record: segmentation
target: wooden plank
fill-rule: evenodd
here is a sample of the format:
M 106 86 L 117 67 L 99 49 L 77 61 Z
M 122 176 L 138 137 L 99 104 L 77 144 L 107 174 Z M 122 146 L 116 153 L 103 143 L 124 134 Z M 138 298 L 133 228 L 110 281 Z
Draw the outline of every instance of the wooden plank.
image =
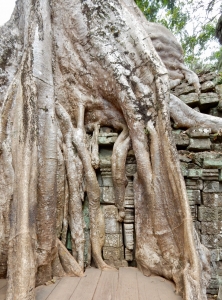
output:
M 5 300 L 6 299 L 7 285 L 6 285 L 0 289 L 0 300 Z
M 6 279 L 0 279 L 0 289 L 4 287 L 5 285 L 6 287 L 7 281 Z
M 93 300 L 99 300 L 103 299 L 104 300 L 115 300 L 117 296 L 118 280 L 118 271 L 103 271 L 100 278 L 94 295 Z
M 175 288 L 173 283 L 161 277 L 157 276 L 152 276 L 148 277 L 144 276 L 138 269 L 137 274 L 138 287 L 139 295 L 139 300 L 182 300 L 182 298 L 174 293 Z
M 76 288 L 80 281 L 80 278 L 78 277 L 63 277 L 57 285 L 53 290 L 50 295 L 45 299 L 50 300 L 69 300 L 71 296 Z M 42 298 L 41 300 L 43 300 Z
M 92 268 L 88 268 L 90 269 L 86 269 L 86 277 L 82 277 L 76 289 L 72 295 L 70 299 L 71 300 L 92 300 L 101 274 L 101 271 L 98 269 Z
M 159 291 L 160 299 L 162 300 L 166 300 L 170 299 L 175 300 L 182 300 L 182 297 L 179 296 L 175 294 L 175 285 L 171 282 L 163 278 L 159 277 L 157 281 L 157 286 Z
M 138 269 L 137 274 L 137 280 L 138 286 L 139 300 L 160 300 L 159 293 L 157 287 L 157 281 L 156 276 L 149 276 L 151 277 L 144 276 Z M 171 298 L 170 300 L 172 300 Z
M 137 279 L 137 269 L 135 268 L 127 267 L 125 268 L 120 268 L 119 271 L 119 281 L 118 285 L 117 298 L 115 299 L 122 300 L 139 300 L 138 290 Z
M 43 300 L 47 299 L 47 298 L 55 288 L 58 284 L 61 281 L 59 280 L 58 280 L 54 283 L 56 284 L 52 284 L 48 286 L 44 285 L 38 286 L 35 290 L 36 300 Z

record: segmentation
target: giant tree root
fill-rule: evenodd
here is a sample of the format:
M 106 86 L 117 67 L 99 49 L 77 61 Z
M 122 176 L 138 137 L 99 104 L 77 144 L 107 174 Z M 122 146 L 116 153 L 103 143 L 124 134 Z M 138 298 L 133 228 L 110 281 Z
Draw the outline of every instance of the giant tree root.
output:
M 191 127 L 200 126 L 207 127 L 211 128 L 212 132 L 217 132 L 222 129 L 222 119 L 217 117 L 212 116 L 201 113 L 193 109 L 188 106 L 181 100 L 177 97 L 171 94 L 170 97 L 169 107 L 170 109 L 170 115 L 173 120 L 174 120 L 175 124 L 178 128 L 181 127 L 189 128 Z

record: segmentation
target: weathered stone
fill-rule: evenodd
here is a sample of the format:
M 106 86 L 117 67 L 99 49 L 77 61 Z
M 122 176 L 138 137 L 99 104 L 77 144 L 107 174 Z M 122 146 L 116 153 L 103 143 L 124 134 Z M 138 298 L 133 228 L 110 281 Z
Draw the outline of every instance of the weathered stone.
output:
M 180 95 L 180 99 L 185 103 L 188 105 L 193 106 L 191 107 L 198 105 L 199 103 L 199 98 L 197 93 L 191 93 L 184 95 Z
M 202 83 L 206 81 L 210 81 L 215 79 L 216 77 L 216 73 L 214 72 L 208 72 L 210 73 L 205 73 L 199 77 L 199 82 Z
M 137 170 L 137 168 L 136 164 L 126 164 L 126 176 L 134 176 Z
M 220 250 L 218 249 L 213 249 L 210 251 L 211 257 L 211 262 L 215 262 L 220 260 Z
M 98 134 L 102 136 L 104 134 L 108 134 L 113 133 L 113 129 L 111 127 L 107 127 L 104 126 L 100 127 L 100 134 Z
M 219 177 L 218 179 L 221 183 L 222 179 L 222 170 L 220 168 L 219 173 Z
M 222 144 L 216 144 L 212 143 L 211 148 L 212 151 L 221 152 L 222 152 Z
M 222 84 L 218 84 L 220 85 L 216 85 L 215 88 L 216 91 L 220 99 L 222 99 Z
M 127 186 L 126 189 L 125 194 L 124 207 L 127 208 L 134 208 L 134 197 L 133 182 L 129 181 Z
M 218 221 L 222 221 L 222 207 L 218 207 Z M 221 229 L 222 229 L 222 228 L 221 227 Z
M 114 144 L 117 139 L 118 135 L 117 133 L 112 133 L 108 134 L 104 134 L 102 135 L 100 134 L 98 138 L 98 144 L 101 145 L 110 145 Z
M 222 112 L 218 110 L 218 107 L 213 107 L 215 108 L 211 108 L 209 112 L 210 115 L 218 117 L 222 117 Z M 220 100 L 218 105 L 219 105 L 221 100 Z
M 186 94 L 195 92 L 195 89 L 193 85 L 189 85 L 185 83 L 181 83 L 183 84 L 177 86 L 174 91 L 174 93 L 177 97 L 178 96 Z
M 106 232 L 105 238 L 105 242 L 104 247 L 121 247 L 123 245 L 122 234 L 107 234 Z
M 105 232 L 108 233 L 120 233 L 120 229 L 119 222 L 115 219 L 105 219 Z
M 222 158 L 204 158 L 203 163 L 203 167 L 209 169 L 221 169 L 222 167 Z
M 123 226 L 124 240 L 124 244 L 127 249 L 132 250 L 133 250 L 134 246 L 134 224 L 125 224 L 124 222 Z
M 207 180 L 211 181 L 209 180 L 215 181 L 219 179 L 219 174 L 218 169 L 203 169 L 202 176 L 202 178 L 203 180 Z
M 103 247 L 103 258 L 106 260 L 114 260 L 112 261 L 120 260 L 124 259 L 123 254 L 123 247 Z
M 217 109 L 221 114 L 222 111 L 222 99 L 220 99 L 218 104 Z M 221 96 L 221 98 L 222 98 L 222 97 Z
M 218 300 L 222 300 L 222 285 L 220 285 L 219 288 L 217 299 Z
M 105 187 L 112 187 L 113 185 L 113 183 L 111 171 L 111 165 L 109 166 L 102 166 L 100 167 L 102 179 L 102 186 Z
M 103 214 L 104 212 L 105 226 L 105 233 L 111 233 L 109 234 L 118 233 L 116 234 L 121 233 L 121 228 L 120 224 L 117 220 L 118 214 L 118 210 L 116 206 L 112 205 L 103 205 L 102 208 Z
M 212 207 L 213 206 L 217 207 L 218 206 L 222 206 L 222 193 L 208 193 L 204 192 L 202 193 L 203 199 L 203 204 L 206 206 Z
M 201 138 L 206 138 L 210 137 L 211 130 L 210 128 L 200 127 L 194 127 L 196 128 L 191 128 L 186 131 L 186 132 L 190 138 L 198 138 L 203 139 Z
M 203 206 L 199 206 L 201 207 L 198 207 L 198 220 L 201 221 L 208 221 L 206 222 L 213 221 L 217 221 L 217 208 L 211 208 Z
M 180 130 L 178 131 L 173 131 L 173 138 L 176 145 L 182 147 L 187 147 L 189 145 L 190 141 L 188 136 Z
M 201 229 L 201 233 L 205 235 L 215 235 L 219 233 L 220 229 L 219 230 L 220 222 L 215 221 L 207 222 L 203 221 L 199 223 L 202 225 L 200 225 Z
M 125 214 L 124 223 L 133 223 L 134 221 L 134 210 L 132 209 L 127 208 L 126 210 L 125 208 Z
M 201 86 L 201 91 L 204 92 L 208 92 L 213 91 L 215 90 L 215 86 L 214 82 L 210 81 L 205 81 Z
M 208 288 L 213 289 L 218 289 L 219 287 L 219 282 L 218 278 L 211 278 L 209 283 Z
M 111 186 L 107 186 L 103 187 L 100 187 L 101 195 L 100 193 L 101 199 L 101 203 L 111 204 L 115 204 L 114 188 Z
M 188 171 L 188 164 L 184 162 L 180 162 L 180 166 L 182 174 L 184 177 L 187 177 Z
M 211 148 L 211 143 L 210 139 L 206 138 L 205 139 L 195 138 L 196 139 L 191 138 L 190 140 L 190 144 L 187 148 L 188 150 L 193 151 L 197 151 L 210 150 Z
M 199 180 L 193 179 L 187 179 L 185 180 L 187 188 L 187 189 L 192 190 L 202 190 L 203 188 L 203 181 L 198 179 Z
M 121 260 L 105 259 L 104 258 L 104 262 L 108 265 L 114 268 L 117 268 L 118 269 L 122 267 L 128 267 L 128 263 L 127 261 L 123 259 Z
M 187 178 L 196 179 L 198 179 L 202 177 L 202 169 L 188 169 L 188 171 Z
M 222 184 L 218 181 L 205 181 L 204 184 L 203 191 L 206 192 L 210 192 L 215 193 L 222 192 Z
M 133 259 L 133 251 L 128 249 L 129 248 L 125 248 L 125 260 L 128 261 L 132 261 Z
M 210 92 L 208 93 L 204 93 L 200 94 L 200 105 L 203 107 L 210 107 L 214 106 L 219 103 L 219 98 L 217 94 L 215 93 Z
M 221 233 L 217 235 L 218 239 L 218 241 L 217 246 L 221 248 L 222 246 L 222 233 Z
M 190 205 L 201 204 L 201 197 L 200 190 L 187 190 L 187 192 L 189 203 Z
M 196 220 L 197 216 L 197 209 L 196 205 L 190 205 L 191 216 L 192 216 L 194 222 Z
M 201 241 L 203 245 L 210 249 L 218 247 L 217 246 L 218 240 L 218 236 L 216 235 L 201 235 Z

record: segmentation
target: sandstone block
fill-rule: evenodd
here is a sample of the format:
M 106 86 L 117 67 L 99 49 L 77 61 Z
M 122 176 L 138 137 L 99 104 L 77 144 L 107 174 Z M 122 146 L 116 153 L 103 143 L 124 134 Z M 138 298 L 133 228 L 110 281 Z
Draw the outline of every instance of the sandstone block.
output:
M 105 233 L 113 234 L 114 233 L 121 233 L 121 228 L 120 224 L 117 220 L 118 214 L 118 210 L 116 206 L 112 205 L 104 205 L 103 204 L 102 209 L 104 215 L 105 225 Z
M 206 81 L 210 81 L 215 79 L 216 77 L 216 73 L 214 72 L 208 72 L 210 73 L 205 73 L 199 77 L 199 82 L 202 83 Z
M 107 247 L 121 247 L 123 244 L 122 238 L 122 234 L 107 234 L 106 232 L 105 237 L 105 242 L 104 246 Z
M 190 205 L 201 204 L 201 195 L 200 190 L 187 190 L 187 192 L 189 203 Z
M 103 258 L 106 260 L 113 260 L 113 261 L 125 259 L 123 257 L 123 247 L 103 247 Z
M 213 221 L 217 221 L 217 208 L 212 208 L 203 206 L 199 206 L 201 207 L 198 207 L 198 220 L 201 221 L 209 222 Z
M 217 246 L 218 240 L 218 236 L 216 235 L 201 235 L 201 241 L 203 245 L 210 249 L 218 247 Z
M 202 169 L 188 169 L 188 171 L 187 178 L 196 179 L 198 179 L 202 177 Z
M 132 250 L 133 250 L 134 246 L 134 224 L 128 224 L 124 223 L 123 226 L 124 240 L 124 244 L 127 249 Z
M 129 181 L 127 186 L 126 189 L 125 194 L 124 207 L 127 208 L 134 208 L 134 197 L 133 182 L 131 181 Z
M 220 223 L 216 221 L 207 222 L 203 221 L 199 223 L 202 225 L 200 225 L 201 233 L 205 235 L 217 235 L 219 232 L 219 227 Z
M 220 250 L 218 249 L 213 249 L 210 251 L 211 255 L 211 262 L 216 262 L 220 260 Z
M 133 251 L 126 248 L 125 249 L 125 260 L 128 261 L 133 261 Z
M 222 221 L 222 207 L 218 207 L 218 221 Z M 221 229 L 222 231 L 222 228 Z
M 215 90 L 215 86 L 214 82 L 210 81 L 205 81 L 201 86 L 201 91 L 204 92 L 208 92 L 212 91 L 211 92 Z
M 180 95 L 180 97 L 179 97 L 182 101 L 188 105 L 193 107 L 198 105 L 199 103 L 199 98 L 197 93 L 191 93 L 184 95 Z
M 193 219 L 193 221 L 195 221 L 197 217 L 197 206 L 195 205 L 190 205 L 191 214 Z
M 134 176 L 137 170 L 137 168 L 136 164 L 126 164 L 126 176 Z
M 219 282 L 218 278 L 211 278 L 208 286 L 209 289 L 218 289 L 219 287 Z
M 105 187 L 101 187 L 100 189 L 101 193 L 101 203 L 111 204 L 115 204 L 114 188 L 111 186 L 106 187 L 105 185 Z
M 190 144 L 187 148 L 188 150 L 193 151 L 197 151 L 210 150 L 211 148 L 211 142 L 209 138 L 201 138 L 203 139 L 197 138 L 191 138 L 190 140 Z
M 206 206 L 212 207 L 213 206 L 217 207 L 218 206 L 222 206 L 222 193 L 210 193 L 204 192 L 202 193 L 203 199 L 203 204 Z
M 198 179 L 199 180 L 194 179 L 196 180 L 192 179 L 187 179 L 185 180 L 187 188 L 187 189 L 192 190 L 202 190 L 203 188 L 203 181 Z
M 204 158 L 203 163 L 203 167 L 207 169 L 221 169 L 222 167 L 222 158 Z
M 210 137 L 211 131 L 211 129 L 206 127 L 194 127 L 196 128 L 191 128 L 186 131 L 186 132 L 190 138 L 198 138 L 203 139 L 201 138 L 206 138 Z
M 219 98 L 217 94 L 212 92 L 207 92 L 209 93 L 204 93 L 200 94 L 200 105 L 203 107 L 210 107 L 214 106 L 219 103 Z
M 181 83 L 183 84 L 177 86 L 175 89 L 174 93 L 177 97 L 178 96 L 186 94 L 195 92 L 195 89 L 193 85 L 189 85 L 185 83 Z
M 127 208 L 126 210 L 125 208 L 125 214 L 124 223 L 134 223 L 134 218 L 135 220 L 134 215 L 134 210 L 132 209 Z
M 98 138 L 98 144 L 101 145 L 110 145 L 114 144 L 117 139 L 118 135 L 117 133 L 103 133 L 105 134 L 100 134 Z
M 215 181 L 219 179 L 219 174 L 218 169 L 203 169 L 202 176 L 202 178 L 203 180 L 207 180 L 211 181 L 209 180 Z
M 218 181 L 205 181 L 204 183 L 203 192 L 207 192 L 216 193 L 222 192 L 222 184 Z

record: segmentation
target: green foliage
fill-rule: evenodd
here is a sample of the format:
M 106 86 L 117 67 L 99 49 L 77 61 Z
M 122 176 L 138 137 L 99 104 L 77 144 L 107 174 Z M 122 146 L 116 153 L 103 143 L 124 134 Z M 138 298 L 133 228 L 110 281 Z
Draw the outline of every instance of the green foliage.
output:
M 135 1 L 146 17 L 149 21 L 161 23 L 171 31 L 178 39 L 181 44 L 184 51 L 185 63 L 193 70 L 215 68 L 220 64 L 222 64 L 222 56 L 220 56 L 222 51 L 219 47 L 212 49 L 210 54 L 210 48 L 213 44 L 217 45 L 215 37 L 215 29 L 218 16 L 222 7 L 218 0 L 209 0 L 205 1 L 199 0 L 176 0 L 172 1 L 162 0 L 135 0 Z M 206 54 L 204 58 L 204 53 L 209 53 L 206 58 Z

